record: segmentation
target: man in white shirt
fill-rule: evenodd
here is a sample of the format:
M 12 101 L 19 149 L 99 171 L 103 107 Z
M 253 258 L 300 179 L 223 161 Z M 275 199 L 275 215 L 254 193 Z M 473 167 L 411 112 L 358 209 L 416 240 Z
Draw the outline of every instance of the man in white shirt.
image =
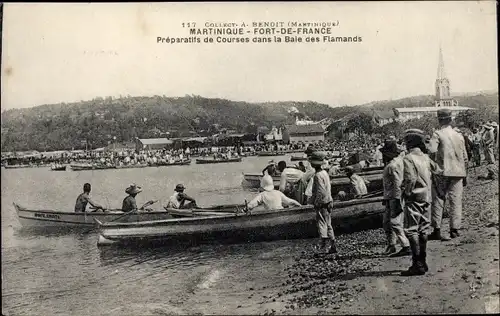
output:
M 274 210 L 283 209 L 284 205 L 291 206 L 302 206 L 299 202 L 285 196 L 281 191 L 275 190 L 272 177 L 266 174 L 261 180 L 261 188 L 265 191 L 258 194 L 254 199 L 249 202 L 247 206 L 248 210 L 250 210 L 262 204 L 266 210 Z
M 280 161 L 278 164 L 278 169 L 281 173 L 281 177 L 280 181 L 279 190 L 289 197 L 293 196 L 297 188 L 298 184 L 300 180 L 304 174 L 302 171 L 295 168 L 288 168 L 285 161 Z

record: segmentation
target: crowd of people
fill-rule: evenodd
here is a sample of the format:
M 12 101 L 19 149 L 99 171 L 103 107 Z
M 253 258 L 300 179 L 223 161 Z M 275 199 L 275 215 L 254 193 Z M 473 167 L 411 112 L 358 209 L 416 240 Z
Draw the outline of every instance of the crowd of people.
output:
M 297 166 L 287 166 L 286 161 L 272 162 L 262 171 L 261 190 L 246 206 L 247 211 L 261 205 L 267 210 L 275 210 L 290 206 L 313 205 L 316 212 L 317 227 L 321 242 L 318 248 L 328 253 L 337 253 L 337 247 L 331 219 L 334 198 L 343 200 L 363 197 L 368 193 L 366 180 L 357 174 L 358 169 L 351 165 L 344 169 L 350 181 L 349 188 L 332 197 L 330 177 L 339 172 L 340 160 L 331 159 L 330 151 L 367 150 L 372 154 L 370 160 L 383 166 L 383 183 L 384 227 L 387 238 L 386 256 L 412 256 L 412 264 L 402 275 L 424 275 L 428 271 L 427 258 L 427 244 L 429 240 L 445 241 L 461 236 L 463 190 L 467 185 L 468 169 L 470 160 L 476 165 L 481 163 L 481 150 L 488 165 L 495 165 L 498 146 L 498 124 L 491 122 L 485 123 L 469 132 L 452 127 L 452 113 L 446 109 L 440 109 L 437 114 L 439 128 L 429 135 L 419 129 L 407 129 L 399 141 L 394 135 L 382 141 L 369 139 L 364 142 L 347 145 L 341 142 L 327 143 L 320 147 L 310 146 L 304 149 L 308 159 Z M 115 157 L 145 162 L 153 158 L 168 159 L 172 157 L 188 158 L 191 153 L 185 151 L 132 153 Z M 175 208 L 197 208 L 196 200 L 185 193 L 185 186 L 178 184 L 166 207 Z M 143 190 L 134 184 L 126 189 L 127 196 L 123 202 L 122 212 L 143 211 L 145 206 L 138 208 L 134 197 Z M 85 184 L 83 193 L 78 196 L 75 208 L 76 212 L 85 211 L 87 203 L 97 208 L 103 208 L 89 198 L 91 184 Z M 443 212 L 446 207 L 450 218 L 449 233 L 442 232 Z M 274 187 L 273 176 L 280 176 L 280 183 L 278 189 Z M 241 154 L 243 148 L 235 148 L 234 155 Z M 232 149 L 225 149 L 224 154 L 232 153 Z M 402 249 L 396 250 L 398 242 Z
M 427 244 L 429 240 L 445 241 L 461 236 L 463 189 L 467 186 L 468 166 L 470 157 L 478 153 L 469 149 L 467 135 L 459 129 L 452 127 L 452 115 L 450 110 L 444 109 L 438 111 L 439 129 L 435 130 L 431 136 L 419 129 L 410 129 L 405 131 L 402 144 L 394 137 L 385 140 L 384 145 L 379 148 L 384 165 L 383 176 L 383 205 L 385 206 L 384 227 L 387 237 L 386 256 L 412 256 L 412 265 L 401 274 L 406 276 L 423 275 L 429 270 L 427 262 Z M 251 207 L 262 204 L 267 209 L 280 209 L 287 205 L 298 206 L 305 203 L 313 205 L 316 211 L 318 232 L 321 240 L 320 248 L 329 253 L 337 253 L 336 241 L 331 220 L 334 199 L 331 193 L 330 177 L 324 167 L 328 155 L 323 151 L 313 151 L 308 153 L 308 160 L 311 167 L 306 173 L 295 168 L 288 168 L 284 162 L 278 163 L 277 168 L 281 175 L 280 187 L 277 191 L 271 183 L 275 167 L 271 163 L 263 172 L 261 187 L 264 191 L 250 202 Z M 487 164 L 492 165 L 496 163 L 494 148 L 498 148 L 498 125 L 487 123 L 481 126 L 482 130 L 475 129 L 473 134 L 481 136 L 480 146 L 483 146 Z M 450 217 L 449 233 L 445 234 L 441 229 L 445 207 Z M 356 177 L 353 181 L 353 169 L 349 168 L 349 176 L 353 185 L 362 188 L 365 184 L 361 177 Z M 288 180 L 296 185 L 295 190 L 299 192 L 295 199 L 291 199 L 286 185 Z M 400 251 L 396 249 L 398 241 L 401 246 Z

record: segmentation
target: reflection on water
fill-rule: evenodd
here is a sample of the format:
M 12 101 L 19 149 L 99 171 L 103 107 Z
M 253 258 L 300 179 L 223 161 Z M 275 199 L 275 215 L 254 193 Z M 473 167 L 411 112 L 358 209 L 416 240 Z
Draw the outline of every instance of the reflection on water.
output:
M 249 287 L 282 283 L 284 266 L 291 256 L 311 242 L 306 240 L 239 244 L 235 245 L 207 244 L 188 247 L 182 244 L 150 249 L 146 248 L 127 249 L 111 248 L 98 249 L 96 233 L 83 234 L 72 230 L 47 233 L 21 227 L 16 217 L 13 202 L 29 208 L 41 208 L 71 211 L 84 182 L 91 182 L 93 199 L 108 207 L 119 207 L 125 195 L 124 188 L 134 181 L 145 189 L 137 198 L 139 204 L 151 199 L 159 199 L 159 209 L 167 201 L 177 183 L 183 183 L 187 188 L 187 192 L 198 200 L 200 205 L 235 204 L 251 199 L 256 193 L 241 189 L 242 173 L 260 171 L 269 159 L 265 157 L 250 157 L 236 164 L 197 165 L 173 167 L 73 172 L 52 172 L 44 168 L 2 170 L 2 311 L 6 315 L 120 315 L 218 313 L 231 313 L 247 299 Z

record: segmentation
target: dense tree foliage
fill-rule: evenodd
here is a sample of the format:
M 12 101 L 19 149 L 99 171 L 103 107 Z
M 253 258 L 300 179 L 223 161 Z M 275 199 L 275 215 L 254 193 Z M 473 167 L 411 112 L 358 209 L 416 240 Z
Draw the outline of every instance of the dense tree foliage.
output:
M 302 116 L 315 120 L 327 118 L 338 120 L 350 115 L 345 126 L 346 130 L 368 133 L 379 132 L 372 119 L 373 110 L 390 110 L 395 107 L 412 106 L 431 106 L 433 101 L 432 96 L 422 96 L 391 101 L 382 101 L 360 106 L 331 107 L 327 105 L 310 101 L 304 102 L 279 102 L 257 103 L 240 102 L 223 99 L 213 99 L 196 96 L 174 97 L 154 96 L 146 97 L 95 98 L 89 101 L 43 105 L 25 109 L 14 109 L 3 111 L 1 116 L 2 124 L 2 151 L 27 150 L 33 149 L 42 151 L 77 148 L 85 148 L 86 142 L 92 148 L 107 146 L 112 141 L 120 142 L 129 141 L 136 137 L 148 138 L 155 137 L 175 137 L 201 135 L 206 136 L 217 133 L 224 129 L 236 131 L 240 133 L 252 133 L 293 123 L 296 115 L 289 110 L 294 106 Z M 460 105 L 483 109 L 485 105 L 492 104 L 497 105 L 498 93 L 493 94 L 458 97 Z M 498 107 L 491 107 L 493 112 L 498 116 Z M 389 131 L 398 131 L 394 125 Z M 492 116 L 488 113 L 482 116 Z

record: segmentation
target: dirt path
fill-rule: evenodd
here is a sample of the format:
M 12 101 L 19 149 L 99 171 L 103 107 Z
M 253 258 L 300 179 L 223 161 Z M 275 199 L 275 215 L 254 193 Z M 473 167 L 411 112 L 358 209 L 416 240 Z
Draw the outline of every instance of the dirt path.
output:
M 464 223 L 461 237 L 448 242 L 431 241 L 428 247 L 428 262 L 430 270 L 425 276 L 403 277 L 398 274 L 410 265 L 410 257 L 396 258 L 388 258 L 381 255 L 385 247 L 385 239 L 382 230 L 364 232 L 339 238 L 341 256 L 336 259 L 326 256 L 318 257 L 309 252 L 302 254 L 288 269 L 288 279 L 280 291 L 271 297 L 281 304 L 269 305 L 267 310 L 277 314 L 421 314 L 454 313 L 499 313 L 499 270 L 498 181 L 477 181 L 476 176 L 471 175 L 464 199 Z M 486 173 L 486 167 L 477 170 L 478 174 Z M 445 218 L 446 225 L 442 231 L 448 232 L 448 220 Z

